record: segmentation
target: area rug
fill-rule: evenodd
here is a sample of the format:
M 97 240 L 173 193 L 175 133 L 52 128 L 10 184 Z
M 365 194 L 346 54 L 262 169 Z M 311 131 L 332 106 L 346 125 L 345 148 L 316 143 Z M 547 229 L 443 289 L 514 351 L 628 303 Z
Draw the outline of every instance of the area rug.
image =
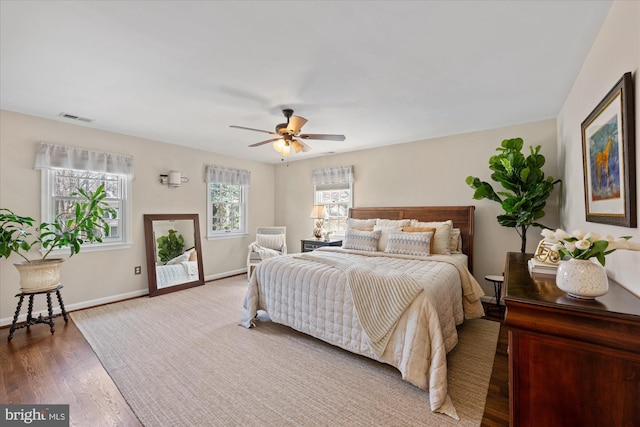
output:
M 430 411 L 428 393 L 404 381 L 395 368 L 350 353 L 267 320 L 250 330 L 239 325 L 242 303 L 247 287 L 246 276 L 236 277 L 210 282 L 206 285 L 152 298 L 140 298 L 71 313 L 72 318 L 143 425 L 148 426 L 477 426 L 481 424 L 499 331 L 499 323 L 480 319 L 466 321 L 460 328 L 459 344 L 448 356 L 449 392 L 461 421 Z

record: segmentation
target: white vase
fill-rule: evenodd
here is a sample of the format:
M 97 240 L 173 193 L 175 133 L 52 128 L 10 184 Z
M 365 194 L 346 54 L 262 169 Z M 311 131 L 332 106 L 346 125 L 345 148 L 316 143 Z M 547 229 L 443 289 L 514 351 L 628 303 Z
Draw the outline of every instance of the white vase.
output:
M 571 259 L 568 261 L 561 261 L 556 274 L 556 283 L 559 289 L 565 292 L 570 296 L 577 298 L 588 299 L 593 299 L 599 296 L 606 294 L 608 290 L 608 281 L 605 268 L 601 265 L 590 260 Z
M 22 292 L 34 292 L 43 291 L 55 288 L 60 284 L 60 269 L 63 263 L 64 259 L 48 259 L 44 260 L 35 260 L 28 263 L 24 262 L 19 264 L 14 264 L 20 274 L 20 284 Z

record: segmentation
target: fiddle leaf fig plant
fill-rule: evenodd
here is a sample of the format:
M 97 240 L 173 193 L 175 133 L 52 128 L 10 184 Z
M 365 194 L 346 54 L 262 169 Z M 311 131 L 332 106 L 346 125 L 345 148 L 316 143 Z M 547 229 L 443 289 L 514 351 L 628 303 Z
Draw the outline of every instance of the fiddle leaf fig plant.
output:
M 114 219 L 118 213 L 103 200 L 107 197 L 103 183 L 93 192 L 89 192 L 79 189 L 72 195 L 81 196 L 72 211 L 59 214 L 53 222 L 43 222 L 33 230 L 35 233 L 28 230 L 34 226 L 35 221 L 32 217 L 21 216 L 8 209 L 0 208 L 0 258 L 8 258 L 13 252 L 23 258 L 28 263 L 32 262 L 26 255 L 34 246 L 39 244 L 45 251 L 41 258 L 43 260 L 47 258 L 54 249 L 70 248 L 70 256 L 80 252 L 83 243 L 102 242 L 103 236 L 108 235 L 110 230 L 109 225 L 105 219 L 105 215 Z
M 501 146 L 496 149 L 499 153 L 489 158 L 489 167 L 492 171 L 491 179 L 502 186 L 507 191 L 495 191 L 491 184 L 471 175 L 466 178 L 466 183 L 475 190 L 473 198 L 477 200 L 487 199 L 492 200 L 500 204 L 505 213 L 497 216 L 498 223 L 503 226 L 515 228 L 521 239 L 521 253 L 526 251 L 526 234 L 529 227 L 540 227 L 544 229 L 549 228 L 537 221 L 545 215 L 544 209 L 548 198 L 554 190 L 554 186 L 562 181 L 546 177 L 542 169 L 545 163 L 545 158 L 540 152 L 541 146 L 531 147 L 528 157 L 521 152 L 524 144 L 523 138 L 513 138 L 502 141 Z
M 168 235 L 159 237 L 157 240 L 158 246 L 158 256 L 163 264 L 165 264 L 170 260 L 182 254 L 185 246 L 183 236 L 179 234 L 178 235 L 176 230 L 168 230 Z

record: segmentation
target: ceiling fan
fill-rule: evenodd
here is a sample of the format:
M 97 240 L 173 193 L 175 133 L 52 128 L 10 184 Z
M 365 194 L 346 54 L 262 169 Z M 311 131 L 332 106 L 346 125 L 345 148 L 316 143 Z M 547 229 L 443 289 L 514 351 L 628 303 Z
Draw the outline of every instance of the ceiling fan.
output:
M 318 140 L 345 141 L 345 135 L 321 134 L 300 134 L 301 129 L 307 121 L 304 117 L 294 116 L 292 109 L 283 109 L 282 111 L 287 120 L 286 123 L 276 124 L 275 131 L 269 131 L 233 125 L 229 127 L 267 133 L 278 137 L 248 145 L 251 147 L 255 147 L 272 142 L 274 149 L 280 153 L 283 157 L 289 155 L 293 147 L 295 153 L 310 151 L 311 147 L 299 140 L 306 140 L 311 139 Z

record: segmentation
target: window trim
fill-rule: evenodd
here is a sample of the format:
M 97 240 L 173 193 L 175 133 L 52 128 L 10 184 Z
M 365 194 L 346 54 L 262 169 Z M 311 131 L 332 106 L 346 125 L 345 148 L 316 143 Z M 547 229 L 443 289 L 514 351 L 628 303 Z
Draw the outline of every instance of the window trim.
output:
M 248 237 L 248 225 L 249 199 L 248 195 L 249 191 L 249 185 L 245 184 L 232 184 L 216 182 L 210 181 L 212 182 L 206 182 L 207 213 L 206 220 L 206 226 L 207 230 L 206 237 L 207 240 L 218 240 L 240 238 Z M 215 232 L 211 229 L 212 215 L 213 217 L 212 208 L 211 190 L 210 187 L 212 184 L 233 185 L 238 185 L 241 189 L 241 197 L 242 201 L 241 206 L 241 229 L 238 231 L 221 231 Z
M 132 191 L 132 178 L 122 175 L 118 175 L 122 181 L 122 201 L 123 199 L 122 208 L 124 214 L 121 219 L 122 229 L 121 233 L 122 239 L 116 242 L 92 243 L 86 243 L 82 245 L 82 252 L 94 252 L 112 250 L 126 249 L 131 248 L 133 244 L 132 237 L 132 201 L 131 197 Z M 49 168 L 47 169 L 41 169 L 41 214 L 42 222 L 51 222 L 53 219 L 53 189 L 54 175 L 57 170 L 75 170 L 64 168 Z M 70 248 L 59 248 L 51 251 L 50 254 L 56 256 L 70 255 Z M 47 253 L 45 249 L 41 248 L 39 250 L 41 254 Z M 83 170 L 80 172 L 91 172 L 93 171 Z M 116 175 L 105 172 L 95 172 Z

